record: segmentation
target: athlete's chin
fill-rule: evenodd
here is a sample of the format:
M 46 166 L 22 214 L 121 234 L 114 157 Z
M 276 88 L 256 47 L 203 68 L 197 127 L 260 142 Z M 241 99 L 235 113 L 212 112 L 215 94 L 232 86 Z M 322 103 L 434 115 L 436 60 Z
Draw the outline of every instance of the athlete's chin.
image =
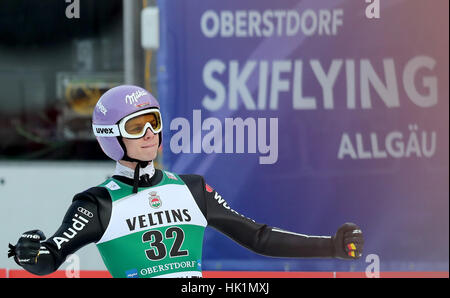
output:
M 139 155 L 142 157 L 141 160 L 154 160 L 157 156 L 157 150 L 153 148 L 148 148 L 143 150 L 142 154 Z
M 142 148 L 142 147 L 138 149 L 128 153 L 130 157 L 139 160 L 146 161 L 153 160 L 157 157 L 157 153 L 158 147 L 156 146 L 151 146 L 153 147 L 146 148 Z

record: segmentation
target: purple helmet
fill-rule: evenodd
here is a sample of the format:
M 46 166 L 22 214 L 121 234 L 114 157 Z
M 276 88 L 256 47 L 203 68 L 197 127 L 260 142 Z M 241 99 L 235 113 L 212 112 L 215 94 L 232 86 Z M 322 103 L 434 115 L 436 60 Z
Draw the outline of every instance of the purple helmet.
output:
M 139 111 L 151 108 L 160 108 L 158 101 L 146 90 L 140 87 L 131 85 L 122 85 L 110 89 L 101 96 L 96 105 L 93 112 L 92 122 L 95 135 L 102 149 L 107 156 L 116 161 L 123 159 L 126 154 L 120 138 L 121 135 L 117 124 L 122 118 Z M 162 132 L 159 132 L 159 145 L 161 145 L 162 137 Z

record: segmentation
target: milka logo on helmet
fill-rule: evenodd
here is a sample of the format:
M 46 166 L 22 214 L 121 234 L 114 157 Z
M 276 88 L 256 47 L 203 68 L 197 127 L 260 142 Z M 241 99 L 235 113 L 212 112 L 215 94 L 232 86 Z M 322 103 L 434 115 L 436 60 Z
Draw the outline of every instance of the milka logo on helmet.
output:
M 106 115 L 107 111 L 107 110 L 103 105 L 101 102 L 102 101 L 98 101 L 97 105 L 96 105 L 100 112 L 104 115 Z
M 147 95 L 148 93 L 144 91 L 140 90 L 139 90 L 135 92 L 134 92 L 130 95 L 126 95 L 125 100 L 126 103 L 131 104 L 136 103 L 140 97 Z

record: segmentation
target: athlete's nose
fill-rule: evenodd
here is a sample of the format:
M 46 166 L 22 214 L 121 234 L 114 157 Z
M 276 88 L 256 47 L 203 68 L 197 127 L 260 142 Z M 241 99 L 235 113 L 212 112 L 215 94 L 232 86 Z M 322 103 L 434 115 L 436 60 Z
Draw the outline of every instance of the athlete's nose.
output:
M 153 131 L 149 128 L 148 127 L 144 136 L 145 139 L 150 139 L 156 136 L 155 132 L 154 134 Z

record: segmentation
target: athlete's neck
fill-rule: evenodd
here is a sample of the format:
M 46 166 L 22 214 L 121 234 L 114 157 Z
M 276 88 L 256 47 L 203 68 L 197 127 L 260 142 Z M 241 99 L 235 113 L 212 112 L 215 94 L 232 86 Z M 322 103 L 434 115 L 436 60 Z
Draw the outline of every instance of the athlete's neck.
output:
M 123 176 L 134 179 L 134 171 L 137 165 L 137 162 L 132 162 L 121 160 L 119 160 L 116 164 L 116 168 L 114 174 L 114 175 L 118 175 Z M 143 175 L 148 174 L 150 178 L 154 175 L 155 171 L 153 161 L 150 161 L 146 167 L 142 169 L 140 166 L 139 173 L 140 171 L 139 176 Z
M 135 170 L 136 166 L 137 166 L 137 162 L 133 162 L 122 160 L 120 160 L 117 162 L 124 166 L 133 170 Z M 151 160 L 149 163 L 153 163 Z

